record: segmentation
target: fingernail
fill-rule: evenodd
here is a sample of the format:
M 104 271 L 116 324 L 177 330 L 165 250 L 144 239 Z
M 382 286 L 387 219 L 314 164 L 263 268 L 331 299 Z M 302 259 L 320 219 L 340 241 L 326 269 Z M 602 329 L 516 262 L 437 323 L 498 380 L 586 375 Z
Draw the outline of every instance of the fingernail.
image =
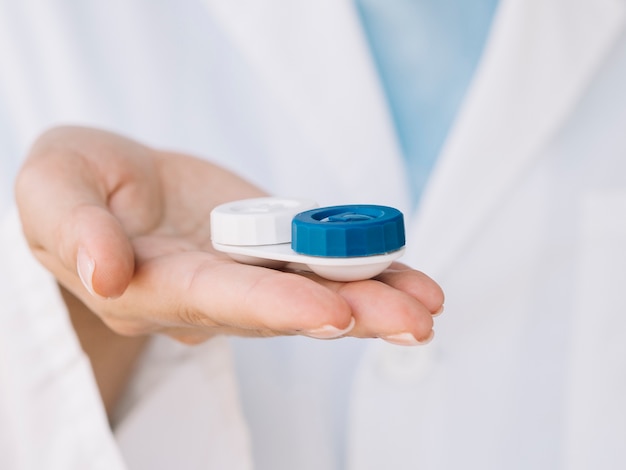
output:
M 389 343 L 404 346 L 412 346 L 423 345 L 427 344 L 433 340 L 434 334 L 434 330 L 431 330 L 430 334 L 426 339 L 419 341 L 410 333 L 406 332 L 384 336 L 380 337 Z
M 340 329 L 332 325 L 325 325 L 317 329 L 309 330 L 303 333 L 308 336 L 319 339 L 331 339 L 340 337 L 344 335 L 350 331 L 354 327 L 355 323 L 354 317 L 352 317 L 350 323 L 346 329 Z
M 85 249 L 82 246 L 78 248 L 77 257 L 77 271 L 80 279 L 83 285 L 88 292 L 92 295 L 96 295 L 92 284 L 93 276 L 95 269 L 95 261 L 90 257 Z

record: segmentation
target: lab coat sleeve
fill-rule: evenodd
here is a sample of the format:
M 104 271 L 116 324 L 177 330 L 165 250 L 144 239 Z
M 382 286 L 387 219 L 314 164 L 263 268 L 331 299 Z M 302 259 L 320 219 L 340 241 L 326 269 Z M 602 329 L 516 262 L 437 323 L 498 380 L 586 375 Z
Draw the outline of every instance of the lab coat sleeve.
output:
M 66 470 L 91 469 L 116 470 L 126 468 L 108 424 L 88 359 L 82 351 L 75 335 L 55 280 L 32 256 L 23 237 L 16 209 L 0 218 L 0 468 L 17 470 L 30 469 Z
M 0 469 L 25 470 L 115 470 L 223 468 L 245 470 L 252 468 L 248 431 L 241 409 L 230 349 L 226 339 L 216 338 L 192 349 L 163 336 L 153 338 L 142 358 L 114 416 L 115 432 L 111 432 L 88 359 L 81 348 L 70 321 L 56 281 L 33 257 L 22 234 L 17 211 L 13 210 L 0 221 L 0 407 Z

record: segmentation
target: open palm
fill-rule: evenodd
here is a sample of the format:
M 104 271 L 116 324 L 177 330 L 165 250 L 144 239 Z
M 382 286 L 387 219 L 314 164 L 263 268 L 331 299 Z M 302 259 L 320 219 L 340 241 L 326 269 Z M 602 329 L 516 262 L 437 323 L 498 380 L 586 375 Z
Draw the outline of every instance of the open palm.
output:
M 57 279 L 116 332 L 129 335 L 163 332 L 185 342 L 198 342 L 217 334 L 268 336 L 282 334 L 303 334 L 320 338 L 335 338 L 346 334 L 362 337 L 380 337 L 403 344 L 426 340 L 432 335 L 432 314 L 442 309 L 443 295 L 438 285 L 423 274 L 396 263 L 374 280 L 345 283 L 329 281 L 316 277 L 239 264 L 211 249 L 209 214 L 216 205 L 233 200 L 264 195 L 262 191 L 235 175 L 206 161 L 185 155 L 154 150 L 117 135 L 94 129 L 66 127 L 49 131 L 36 142 L 18 178 L 16 195 L 25 234 L 36 256 Z

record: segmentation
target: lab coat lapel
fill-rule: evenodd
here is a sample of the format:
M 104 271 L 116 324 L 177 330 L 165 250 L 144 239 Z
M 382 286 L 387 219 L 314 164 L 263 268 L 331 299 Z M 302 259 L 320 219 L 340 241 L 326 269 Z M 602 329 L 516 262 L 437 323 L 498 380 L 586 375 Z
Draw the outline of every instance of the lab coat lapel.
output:
M 414 230 L 415 236 L 409 246 L 410 252 L 423 268 L 436 275 L 441 275 L 483 223 L 487 221 L 490 213 L 515 186 L 521 175 L 533 164 L 543 147 L 572 109 L 620 31 L 623 23 L 624 5 L 620 0 L 540 0 L 503 0 L 496 15 L 485 53 L 465 102 L 427 190 Z
M 244 58 L 251 64 L 266 88 L 270 89 L 277 106 L 287 110 L 297 131 L 300 145 L 315 149 L 316 160 L 330 171 L 341 175 L 342 198 L 355 199 L 336 202 L 362 202 L 395 203 L 407 207 L 408 200 L 402 160 L 382 90 L 352 1 L 348 0 L 267 0 L 260 2 L 245 0 L 205 0 L 210 11 L 234 42 Z M 285 152 L 284 158 L 294 159 L 293 152 Z

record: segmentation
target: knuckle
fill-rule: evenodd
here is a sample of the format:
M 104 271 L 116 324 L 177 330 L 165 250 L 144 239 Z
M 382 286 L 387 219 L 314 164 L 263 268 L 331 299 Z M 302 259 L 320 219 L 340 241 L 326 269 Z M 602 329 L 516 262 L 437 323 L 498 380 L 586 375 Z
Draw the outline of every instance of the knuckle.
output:
M 182 309 L 178 314 L 179 319 L 183 324 L 204 327 L 214 327 L 218 325 L 209 317 L 205 314 L 194 309 Z

